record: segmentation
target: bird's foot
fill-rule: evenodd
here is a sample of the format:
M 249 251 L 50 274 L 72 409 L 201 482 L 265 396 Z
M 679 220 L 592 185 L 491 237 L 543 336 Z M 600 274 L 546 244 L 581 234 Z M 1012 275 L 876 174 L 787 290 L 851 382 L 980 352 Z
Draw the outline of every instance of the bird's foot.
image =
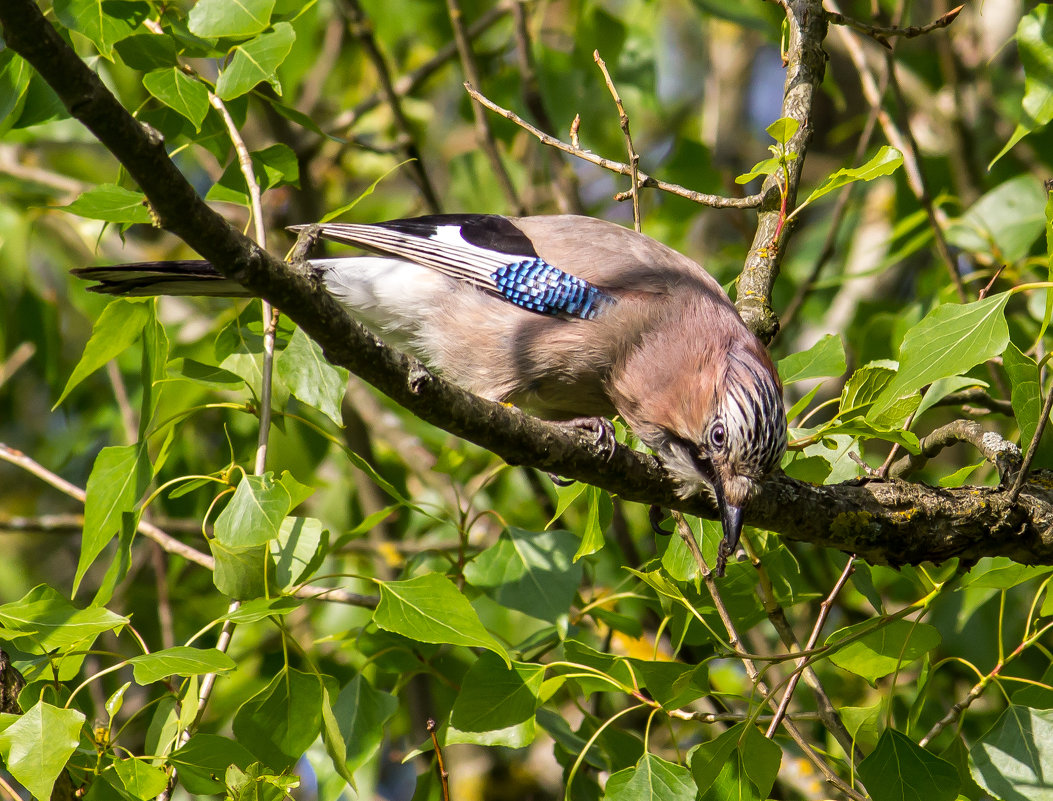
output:
M 728 559 L 734 555 L 736 551 L 736 546 L 731 544 L 727 538 L 723 538 L 718 547 L 715 572 L 718 578 L 723 578 L 725 575 L 725 570 Z
M 582 431 L 593 436 L 592 445 L 597 448 L 602 456 L 608 461 L 612 458 L 618 445 L 614 426 L 610 420 L 600 417 L 581 417 L 563 421 L 555 421 L 555 424 L 566 429 L 577 431 Z

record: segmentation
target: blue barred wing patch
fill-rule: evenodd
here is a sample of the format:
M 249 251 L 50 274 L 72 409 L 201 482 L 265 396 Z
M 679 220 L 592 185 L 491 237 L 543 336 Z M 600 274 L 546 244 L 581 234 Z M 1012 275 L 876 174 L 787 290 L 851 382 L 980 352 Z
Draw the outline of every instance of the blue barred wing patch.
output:
M 584 280 L 569 274 L 538 258 L 530 258 L 499 267 L 491 274 L 499 294 L 507 300 L 525 309 L 549 315 L 564 315 L 588 320 L 594 318 L 605 305 L 613 302 L 613 298 Z

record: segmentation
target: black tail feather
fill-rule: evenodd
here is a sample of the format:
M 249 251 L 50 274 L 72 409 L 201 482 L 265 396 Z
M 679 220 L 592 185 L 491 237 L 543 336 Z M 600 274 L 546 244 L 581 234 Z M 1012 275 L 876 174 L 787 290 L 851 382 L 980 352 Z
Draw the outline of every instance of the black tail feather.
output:
M 251 297 L 250 293 L 239 284 L 223 276 L 207 261 L 180 261 L 146 262 L 121 265 L 79 268 L 70 271 L 81 279 L 99 282 L 89 287 L 89 291 L 118 296 L 140 297 L 162 295 L 184 296 Z

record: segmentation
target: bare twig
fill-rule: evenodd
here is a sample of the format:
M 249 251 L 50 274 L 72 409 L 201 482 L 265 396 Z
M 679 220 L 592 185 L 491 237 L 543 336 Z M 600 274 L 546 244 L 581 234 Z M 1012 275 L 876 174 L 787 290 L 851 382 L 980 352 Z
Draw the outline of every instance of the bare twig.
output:
M 465 83 L 465 88 L 473 100 L 518 125 L 545 144 L 613 172 L 630 177 L 633 171 L 630 165 L 605 159 L 575 145 L 565 143 L 543 132 L 511 111 L 499 106 L 484 96 L 469 83 Z M 756 208 L 762 200 L 762 195 L 753 195 L 741 198 L 733 198 L 696 192 L 683 187 L 656 179 L 640 171 L 637 175 L 639 186 L 656 188 L 703 205 L 719 208 Z M 572 142 L 578 128 L 572 127 Z
M 831 221 L 819 253 L 814 262 L 811 273 L 800 285 L 782 315 L 780 323 L 782 329 L 788 328 L 804 303 L 813 290 L 826 265 L 830 262 L 835 252 L 838 238 L 848 205 L 860 184 L 854 181 L 840 190 L 834 207 L 828 216 Z M 851 163 L 858 165 L 862 163 L 871 140 L 881 110 L 880 101 L 887 89 L 888 75 L 887 71 L 883 74 L 878 91 L 879 103 L 871 105 Z
M 1053 387 L 1048 393 L 1044 403 L 1040 418 L 1015 481 L 1009 495 L 1010 501 L 1015 503 L 1025 482 L 1039 443 L 1042 437 L 1053 406 Z
M 0 388 L 20 369 L 31 359 L 36 352 L 36 347 L 34 343 L 26 341 L 19 344 L 12 352 L 5 362 L 0 363 Z
M 717 586 L 713 571 L 709 569 L 703 558 L 693 533 L 682 513 L 674 511 L 672 515 L 679 535 L 687 545 L 700 571 L 702 580 L 706 587 L 727 633 L 733 651 L 741 651 L 742 638 L 737 629 Z M 837 775 L 815 751 L 793 722 L 784 717 L 780 723 L 804 754 L 829 782 L 855 801 L 867 801 L 864 797 Z M 753 659 L 742 655 L 740 658 L 747 675 L 758 690 L 769 698 L 774 712 L 778 712 L 776 702 L 761 677 Z
M 944 263 L 961 301 L 966 302 L 968 297 L 943 233 L 944 216 L 935 207 L 920 164 L 918 148 L 908 121 L 904 118 L 902 128 L 894 122 L 888 113 L 883 110 L 877 117 L 889 142 L 903 154 L 908 185 L 918 201 L 925 208 L 939 256 Z M 871 107 L 881 107 L 881 93 L 862 48 L 857 40 L 842 26 L 837 29 L 840 40 L 847 50 L 859 76 L 864 95 Z M 903 115 L 903 98 L 896 76 L 895 63 L 888 58 L 886 66 L 888 81 Z M 835 0 L 827 0 L 833 7 L 837 7 Z
M 458 55 L 456 43 L 450 42 L 437 50 L 433 56 L 414 70 L 394 81 L 392 87 L 396 96 L 400 99 L 411 94 L 448 62 Z M 330 127 L 331 131 L 345 131 L 353 127 L 360 118 L 385 101 L 379 91 L 336 118 Z M 492 7 L 470 25 L 467 32 L 470 39 L 475 39 L 490 28 L 510 11 L 513 0 L 506 0 Z
M 435 719 L 429 718 L 426 723 L 426 727 L 431 737 L 436 757 L 437 768 L 440 779 L 444 801 L 450 801 L 449 788 L 448 782 L 449 778 L 449 773 L 445 766 L 442 751 L 436 735 L 437 725 Z
M 69 496 L 83 503 L 87 494 L 84 490 L 50 471 L 22 452 L 0 442 L 0 460 L 6 461 L 19 467 L 34 475 Z M 138 530 L 150 539 L 156 542 L 166 551 L 183 557 L 210 570 L 214 570 L 214 560 L 210 555 L 204 554 L 172 537 L 149 522 L 140 520 Z
M 342 0 L 348 15 L 349 27 L 373 65 L 380 85 L 381 96 L 390 109 L 398 135 L 398 142 L 410 164 L 410 168 L 426 205 L 432 213 L 438 213 L 441 209 L 437 194 L 424 165 L 414 132 L 405 114 L 400 97 L 395 88 L 387 62 L 374 36 L 370 22 L 358 0 Z
M 520 215 L 525 214 L 526 210 L 503 163 L 486 116 L 476 104 L 472 104 L 472 110 L 477 142 L 482 147 L 490 162 L 494 174 L 511 207 Z M 466 81 L 474 85 L 481 85 L 481 77 L 472 45 L 467 33 L 459 0 L 446 0 L 448 13 Z
M 979 681 L 972 687 L 966 697 L 954 704 L 951 708 L 919 741 L 919 746 L 924 748 L 948 726 L 957 721 L 967 708 L 980 697 L 986 688 L 992 681 L 996 680 L 1005 667 L 1017 658 L 1028 648 L 1049 631 L 1053 624 L 1048 624 L 1038 630 L 1030 637 L 1025 638 L 1010 654 L 996 664 L 989 673 L 981 677 Z
M 512 6 L 514 24 L 517 63 L 521 84 L 524 104 L 541 128 L 551 130 L 555 129 L 542 98 L 532 51 L 526 12 L 527 4 L 532 0 L 515 0 Z M 555 200 L 563 213 L 584 214 L 585 209 L 580 192 L 580 182 L 571 164 L 561 152 L 548 148 L 542 148 L 542 152 L 548 155 L 554 175 Z
M 593 55 L 595 61 L 602 71 L 607 87 L 611 94 L 619 114 L 619 123 L 625 137 L 630 168 L 631 186 L 630 192 L 632 200 L 635 231 L 642 231 L 639 202 L 639 180 L 638 171 L 640 158 L 634 147 L 630 131 L 629 118 L 625 110 L 620 96 L 609 73 L 605 62 L 601 57 L 597 49 Z
M 1007 416 L 1015 416 L 1011 401 L 995 398 L 982 388 L 977 387 L 963 390 L 949 394 L 933 405 L 938 406 L 972 406 Z
M 984 429 L 977 421 L 957 420 L 940 427 L 921 439 L 919 453 L 906 455 L 892 465 L 889 473 L 892 477 L 901 478 L 922 467 L 929 460 L 945 448 L 956 443 L 963 442 L 971 444 L 990 462 L 998 467 L 1000 472 L 1020 459 L 1020 451 L 1018 447 L 995 433 Z
M 838 12 L 824 11 L 827 18 L 832 24 L 851 27 L 869 36 L 885 47 L 891 49 L 888 39 L 896 37 L 909 38 L 917 37 L 948 26 L 953 22 L 964 8 L 964 4 L 947 12 L 926 25 L 902 27 L 896 26 L 878 26 L 848 17 Z
M 804 650 L 811 651 L 815 647 L 823 627 L 837 597 L 854 571 L 854 557 L 850 557 L 838 580 L 827 597 L 821 604 L 819 614 Z M 765 734 L 769 739 L 774 736 L 775 731 L 786 712 L 795 689 L 801 676 L 812 668 L 807 667 L 807 659 L 803 658 L 798 663 L 797 668 L 790 678 L 782 699 Z M 854 756 L 851 741 L 845 751 L 850 757 Z

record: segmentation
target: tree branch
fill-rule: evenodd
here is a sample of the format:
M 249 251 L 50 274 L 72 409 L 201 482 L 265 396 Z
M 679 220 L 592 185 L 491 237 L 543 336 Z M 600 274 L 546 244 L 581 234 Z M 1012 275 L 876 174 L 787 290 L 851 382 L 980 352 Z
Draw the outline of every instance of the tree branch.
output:
M 822 46 L 826 31 L 826 23 L 821 0 L 787 0 L 784 4 L 789 28 L 789 45 L 786 55 L 787 71 L 781 117 L 791 118 L 799 123 L 798 129 L 787 145 L 787 151 L 798 155 L 787 164 L 786 208 L 793 209 L 807 149 L 813 133 L 812 107 L 825 72 L 826 56 Z M 770 342 L 778 331 L 779 323 L 771 305 L 772 291 L 778 274 L 786 242 L 793 230 L 788 226 L 777 240 L 780 225 L 784 221 L 781 211 L 780 175 L 771 175 L 764 182 L 756 232 L 737 284 L 736 307 L 749 328 L 765 342 Z

